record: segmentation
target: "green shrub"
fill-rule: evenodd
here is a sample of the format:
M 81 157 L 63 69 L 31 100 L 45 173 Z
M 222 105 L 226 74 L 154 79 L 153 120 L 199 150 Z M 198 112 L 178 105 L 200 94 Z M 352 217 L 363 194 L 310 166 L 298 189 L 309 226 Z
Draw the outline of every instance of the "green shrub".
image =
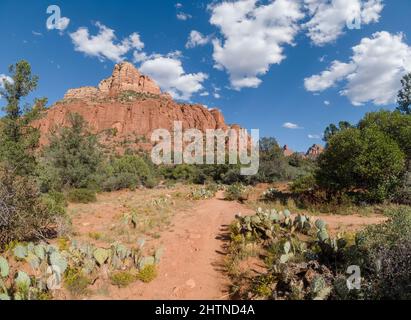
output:
M 30 126 L 30 122 L 38 118 L 41 110 L 47 102 L 47 98 L 39 99 L 35 99 L 35 106 L 32 107 L 26 103 L 25 98 L 33 91 L 37 88 L 38 80 L 38 76 L 32 75 L 31 66 L 27 61 L 22 60 L 10 66 L 9 70 L 12 81 L 1 81 L 0 90 L 0 97 L 4 98 L 5 103 L 1 109 L 5 113 L 1 115 L 0 122 L 0 162 L 6 167 L 12 170 L 15 174 L 23 176 L 28 175 L 32 175 L 36 166 L 35 154 L 37 149 L 40 136 L 39 129 L 32 126 Z
M 358 234 L 358 240 L 362 247 L 368 250 L 372 250 L 383 245 L 389 247 L 395 245 L 395 244 L 411 237 L 411 208 L 401 208 L 399 209 L 393 210 L 386 213 L 389 217 L 389 221 L 385 223 L 373 226 L 370 226 Z
M 130 272 L 126 271 L 121 271 L 123 272 L 117 272 L 113 274 L 110 276 L 111 282 L 114 285 L 120 288 L 124 288 L 128 286 L 132 283 L 136 281 L 136 276 Z
M 314 176 L 312 175 L 307 175 L 309 176 L 304 176 L 300 177 L 293 181 L 291 185 L 290 190 L 295 193 L 299 193 L 313 190 L 316 186 L 316 181 Z
M 52 234 L 50 231 L 54 230 L 56 220 L 62 213 L 58 210 L 50 210 L 50 206 L 44 202 L 35 182 L 27 177 L 17 176 L 0 166 L 0 246 L 15 240 L 20 241 L 47 238 Z
M 207 187 L 209 186 L 205 187 L 197 188 L 193 190 L 192 190 L 190 194 L 190 198 L 193 200 L 203 200 L 210 199 L 214 197 L 217 191 L 218 190 L 213 187 Z
M 85 204 L 94 202 L 97 200 L 95 191 L 87 189 L 73 189 L 69 191 L 68 196 L 68 200 L 71 202 L 76 203 L 80 203 Z
M 67 202 L 65 197 L 63 193 L 52 191 L 42 196 L 43 203 L 45 203 L 49 210 L 49 211 L 60 215 L 64 215 L 66 212 Z
M 157 276 L 157 270 L 155 265 L 147 265 L 140 270 L 137 276 L 137 278 L 141 281 L 145 283 L 148 283 L 154 280 Z
M 80 296 L 84 295 L 88 293 L 87 289 L 90 284 L 90 279 L 83 274 L 80 270 L 73 268 L 68 268 L 65 273 L 64 278 L 64 284 L 66 289 L 74 296 Z
M 375 202 L 381 202 L 393 195 L 400 185 L 405 168 L 405 156 L 398 144 L 387 135 L 375 127 L 371 127 L 363 129 L 347 129 L 340 132 L 331 137 L 328 147 L 324 153 L 319 157 L 319 169 L 317 179 L 320 186 L 332 192 L 347 192 L 356 189 L 364 190 L 363 191 L 367 200 Z
M 247 188 L 241 184 L 237 183 L 227 187 L 225 193 L 225 199 L 229 201 L 243 201 L 247 200 L 248 197 L 246 193 L 247 192 Z
M 127 188 L 134 189 L 141 185 L 148 187 L 154 187 L 156 183 L 153 171 L 152 169 L 144 159 L 135 155 L 124 155 L 124 156 L 116 158 L 109 163 L 105 169 L 104 177 L 104 181 L 102 182 L 103 190 L 109 191 L 113 191 Z
M 368 298 L 373 299 L 384 300 L 388 299 L 393 300 L 411 300 L 411 279 L 410 275 L 411 265 L 411 261 L 410 257 L 411 253 L 411 239 L 405 239 L 404 241 L 398 242 L 391 247 L 383 247 L 373 252 L 372 253 L 374 261 L 378 261 L 379 267 L 372 272 L 369 282 L 371 284 L 368 288 L 367 292 Z
M 411 268 L 411 208 L 403 208 L 389 212 L 390 220 L 382 224 L 368 227 L 357 235 L 357 241 L 359 249 L 357 253 L 363 262 L 362 269 L 367 271 L 366 277 L 368 284 L 366 295 L 371 299 L 411 299 L 411 279 L 408 272 Z
M 96 176 L 103 161 L 103 155 L 96 136 L 90 133 L 85 120 L 78 114 L 69 114 L 68 119 L 70 126 L 61 128 L 52 132 L 50 139 L 50 144 L 44 149 L 42 160 L 41 178 L 42 188 L 46 190 L 61 190 L 65 188 L 88 188 L 91 184 L 95 183 Z

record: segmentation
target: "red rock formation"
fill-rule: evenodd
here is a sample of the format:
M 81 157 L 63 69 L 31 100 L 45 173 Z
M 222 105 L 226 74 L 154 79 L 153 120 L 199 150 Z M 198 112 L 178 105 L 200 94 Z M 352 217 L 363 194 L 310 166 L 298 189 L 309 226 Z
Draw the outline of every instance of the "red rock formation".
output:
M 313 145 L 313 146 L 309 148 L 306 154 L 306 157 L 313 159 L 319 158 L 317 157 L 324 152 L 324 147 L 320 145 L 316 144 Z
M 184 130 L 194 128 L 203 131 L 207 129 L 228 129 L 229 127 L 225 122 L 222 114 L 218 109 L 209 110 L 202 105 L 180 104 L 174 102 L 168 94 L 164 94 L 153 80 L 146 76 L 140 74 L 138 70 L 130 63 L 123 63 L 115 66 L 113 75 L 100 83 L 98 87 L 86 87 L 69 90 L 63 99 L 46 111 L 44 117 L 35 123 L 36 127 L 40 128 L 42 145 L 47 144 L 49 131 L 54 127 L 68 126 L 68 114 L 73 113 L 78 113 L 87 121 L 92 132 L 99 134 L 104 144 L 119 143 L 131 148 L 141 148 L 148 149 L 152 147 L 150 140 L 152 132 L 159 128 L 171 131 L 175 121 L 182 121 Z
M 284 156 L 289 157 L 295 153 L 295 152 L 288 147 L 288 145 L 285 145 L 283 148 L 283 152 Z

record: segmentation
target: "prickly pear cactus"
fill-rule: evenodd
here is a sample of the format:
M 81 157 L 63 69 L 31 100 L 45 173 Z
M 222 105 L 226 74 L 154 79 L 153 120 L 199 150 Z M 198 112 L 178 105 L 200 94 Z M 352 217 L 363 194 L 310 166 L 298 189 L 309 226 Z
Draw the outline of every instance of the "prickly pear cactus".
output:
M 40 266 L 41 261 L 40 260 L 36 255 L 30 252 L 27 257 L 26 260 L 30 265 L 33 270 L 37 270 Z
M 270 220 L 274 223 L 279 223 L 280 219 L 280 217 L 278 213 L 274 210 L 273 209 L 270 215 Z
M 41 261 L 45 260 L 46 256 L 46 247 L 44 245 L 40 244 L 38 245 L 36 245 L 33 250 L 34 253 Z
M 128 248 L 121 244 L 116 244 L 114 247 L 116 255 L 118 256 L 120 260 L 125 260 L 130 254 L 130 250 Z
M 164 249 L 165 248 L 162 247 L 158 248 L 155 252 L 155 263 L 158 264 L 159 264 L 162 257 L 164 253 Z
M 60 271 L 59 267 L 58 267 L 54 265 L 50 267 L 49 267 L 47 271 L 48 276 L 46 282 L 47 289 L 52 291 L 60 289 L 60 287 L 62 280 L 62 274 Z
M 109 258 L 110 256 L 110 250 L 99 248 L 94 251 L 93 255 L 99 266 L 101 266 L 105 264 Z
M 329 239 L 329 236 L 327 231 L 324 227 L 324 229 L 319 230 L 317 234 L 318 239 L 320 242 L 324 242 Z
M 22 271 L 18 271 L 17 276 L 15 279 L 15 283 L 18 288 L 29 288 L 31 283 L 31 279 L 30 278 L 26 273 Z
M 286 209 L 286 211 L 285 209 L 283 213 L 286 218 L 290 218 L 291 216 L 291 212 L 290 211 Z
M 83 263 L 83 265 L 82 272 L 87 275 L 89 275 L 93 272 L 96 267 L 96 261 L 93 259 L 85 259 Z
M 0 301 L 7 301 L 11 300 L 11 298 L 8 294 L 4 293 L 2 294 L 0 294 Z
M 0 275 L 3 279 L 4 278 L 8 277 L 9 273 L 9 266 L 8 261 L 4 258 L 0 256 Z
M 28 254 L 28 251 L 26 246 L 21 245 L 17 245 L 13 250 L 14 257 L 19 260 L 22 260 L 26 258 Z
M 140 260 L 139 264 L 139 268 L 142 269 L 147 266 L 152 265 L 156 264 L 155 263 L 155 257 L 149 256 L 150 257 L 145 257 Z
M 56 266 L 60 269 L 60 273 L 63 274 L 66 270 L 68 266 L 68 264 L 66 260 L 58 251 L 55 251 L 51 253 L 49 257 L 49 261 L 51 266 Z
M 291 249 L 291 244 L 288 240 L 284 245 L 284 250 L 285 254 L 289 254 L 289 253 Z
M 314 300 L 326 300 L 329 296 L 332 290 L 326 283 L 323 277 L 319 275 L 317 275 L 313 280 L 310 286 L 311 294 Z
M 317 229 L 321 230 L 326 228 L 326 223 L 322 220 L 318 219 L 320 220 L 316 220 L 315 225 L 317 228 Z
M 140 250 L 144 247 L 146 240 L 143 238 L 139 239 L 138 239 L 137 243 Z

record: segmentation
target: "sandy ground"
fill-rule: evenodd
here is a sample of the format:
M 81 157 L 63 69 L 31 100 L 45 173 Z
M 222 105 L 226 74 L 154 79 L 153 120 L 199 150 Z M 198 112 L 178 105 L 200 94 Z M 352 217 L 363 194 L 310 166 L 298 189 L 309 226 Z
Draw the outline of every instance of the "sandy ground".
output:
M 238 202 L 230 202 L 223 200 L 223 194 L 219 193 L 216 198 L 197 202 L 193 209 L 175 215 L 172 220 L 172 228 L 163 231 L 159 240 L 165 248 L 165 252 L 158 269 L 158 277 L 152 282 L 148 284 L 137 282 L 126 288 L 120 289 L 111 285 L 107 285 L 105 294 L 95 294 L 89 299 L 109 299 L 140 300 L 159 299 L 166 300 L 170 299 L 183 300 L 220 300 L 229 298 L 227 290 L 229 281 L 224 272 L 225 247 L 228 242 L 228 227 L 238 213 L 245 215 L 255 213 L 250 209 Z M 382 216 L 321 216 L 327 223 L 330 229 L 334 232 L 357 230 L 367 225 L 379 223 L 386 219 Z
M 359 231 L 369 225 L 384 223 L 387 219 L 387 217 L 380 215 L 360 216 L 362 215 L 321 215 L 316 217 L 325 221 L 330 232 L 330 233 L 334 235 L 340 232 L 349 231 L 356 232 L 354 231 Z
M 189 213 L 177 215 L 173 222 L 174 228 L 163 233 L 160 240 L 164 244 L 165 252 L 158 269 L 158 277 L 150 284 L 135 283 L 124 289 L 119 289 L 115 287 L 110 288 L 110 299 L 159 299 L 166 300 L 170 299 L 195 300 L 211 299 L 215 300 L 228 298 L 226 289 L 229 283 L 224 274 L 223 266 L 225 246 L 227 242 L 228 227 L 238 213 L 245 215 L 254 213 L 237 202 L 229 202 L 222 200 L 222 192 L 214 199 L 203 201 L 199 201 L 197 207 Z M 107 298 L 95 296 L 91 299 Z

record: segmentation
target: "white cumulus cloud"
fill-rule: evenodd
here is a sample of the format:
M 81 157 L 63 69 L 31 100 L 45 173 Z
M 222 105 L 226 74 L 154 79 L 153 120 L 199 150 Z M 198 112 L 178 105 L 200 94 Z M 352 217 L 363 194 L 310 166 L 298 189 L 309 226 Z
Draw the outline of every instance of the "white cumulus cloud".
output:
M 88 28 L 83 27 L 78 29 L 76 32 L 70 33 L 70 35 L 76 51 L 84 53 L 89 56 L 97 57 L 101 60 L 107 59 L 116 62 L 120 62 L 124 60 L 124 55 L 133 49 L 140 50 L 144 49 L 144 43 L 141 41 L 138 33 L 134 33 L 120 42 L 116 42 L 116 38 L 114 30 L 111 29 L 98 22 L 96 23 L 98 30 L 97 35 L 90 35 Z
M 209 43 L 210 42 L 210 38 L 209 36 L 205 36 L 201 33 L 195 30 L 192 30 L 189 36 L 188 40 L 186 44 L 186 48 L 194 48 L 198 46 L 203 46 Z
M 344 32 L 348 25 L 356 25 L 360 28 L 362 24 L 368 24 L 379 21 L 380 14 L 384 6 L 382 0 L 304 0 L 305 7 L 311 19 L 303 25 L 307 30 L 308 35 L 314 44 L 321 46 L 334 41 L 340 37 Z
M 308 91 L 315 92 L 320 92 L 337 85 L 341 81 L 345 81 L 345 86 L 340 92 L 341 95 L 347 96 L 353 105 L 361 105 L 367 102 L 371 102 L 377 105 L 386 105 L 395 102 L 397 93 L 401 86 L 400 81 L 404 74 L 411 72 L 411 47 L 404 43 L 404 34 L 391 34 L 385 31 L 374 33 L 371 38 L 363 38 L 359 44 L 352 48 L 353 54 L 349 62 L 345 63 L 338 61 L 334 61 L 329 68 L 318 75 L 315 75 L 305 79 L 305 86 Z
M 4 83 L 6 82 L 13 83 L 13 79 L 10 77 L 6 75 L 2 74 L 0 74 L 0 89 L 4 89 Z M 0 94 L 0 100 L 2 97 L 1 92 Z
M 226 70 L 229 74 L 232 87 L 238 90 L 245 87 L 258 87 L 261 82 L 260 77 L 268 72 L 271 65 L 281 63 L 285 57 L 283 50 L 284 44 L 292 45 L 299 28 L 298 21 L 304 17 L 301 6 L 299 1 L 289 0 L 275 0 L 265 5 L 255 0 L 240 0 L 232 2 L 224 2 L 210 6 L 211 10 L 211 16 L 210 23 L 216 26 L 220 31 L 222 39 L 213 39 L 215 67 L 221 70 Z
M 4 82 L 6 82 L 13 83 L 13 79 L 10 77 L 6 75 L 2 74 L 0 74 L 0 88 L 4 88 Z
M 185 21 L 191 19 L 192 17 L 191 15 L 183 12 L 178 12 L 176 16 L 178 20 Z
M 283 124 L 283 128 L 290 129 L 294 129 L 292 130 L 298 129 L 302 129 L 302 127 L 301 127 L 297 124 L 289 122 L 287 122 Z
M 156 81 L 163 90 L 171 94 L 174 99 L 189 100 L 193 94 L 201 91 L 204 89 L 202 83 L 208 78 L 207 74 L 201 73 L 191 73 L 187 74 L 184 69 L 178 55 L 169 55 L 165 56 L 159 55 L 154 55 L 147 58 L 141 65 L 140 70 L 141 72 L 150 76 Z
M 321 136 L 317 134 L 309 134 L 308 137 L 310 139 L 317 139 L 315 140 L 321 139 Z

